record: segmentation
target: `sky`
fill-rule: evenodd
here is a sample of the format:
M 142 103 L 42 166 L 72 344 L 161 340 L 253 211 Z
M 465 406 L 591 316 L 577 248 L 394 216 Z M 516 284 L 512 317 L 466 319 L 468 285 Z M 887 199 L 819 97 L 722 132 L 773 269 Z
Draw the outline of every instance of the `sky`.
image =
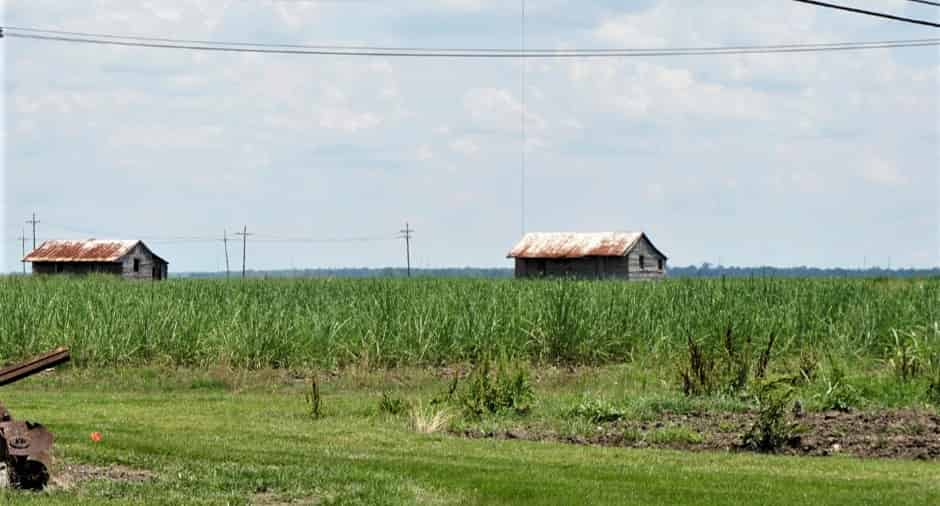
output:
M 38 213 L 38 240 L 57 238 L 143 239 L 178 272 L 225 270 L 223 236 L 247 227 L 249 269 L 403 266 L 405 245 L 396 236 L 407 221 L 414 230 L 413 264 L 419 267 L 510 266 L 505 256 L 524 231 L 643 230 L 672 264 L 935 267 L 940 264 L 940 51 L 935 47 L 822 53 L 541 60 L 491 59 L 468 60 L 244 54 L 85 45 L 9 38 L 0 39 L 3 79 L 0 271 L 19 271 L 23 231 L 32 240 L 27 218 Z M 519 48 L 521 43 L 520 2 L 481 0 L 159 0 L 2 0 L 2 25 L 110 34 L 265 43 L 488 48 Z M 786 0 L 634 1 L 528 0 L 525 45 L 530 48 L 653 48 L 865 41 L 940 37 L 939 29 L 828 10 Z M 843 0 L 851 5 L 940 22 L 940 8 L 899 0 Z M 526 221 L 521 220 L 522 119 L 526 122 Z M 241 266 L 241 244 L 229 242 L 232 267 Z

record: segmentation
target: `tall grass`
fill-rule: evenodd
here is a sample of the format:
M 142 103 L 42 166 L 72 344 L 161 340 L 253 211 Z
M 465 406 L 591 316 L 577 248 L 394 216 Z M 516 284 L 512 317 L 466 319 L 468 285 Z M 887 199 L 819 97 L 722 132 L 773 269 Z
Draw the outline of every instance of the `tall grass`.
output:
M 191 366 L 222 364 L 243 368 L 333 366 L 354 363 L 379 366 L 443 364 L 473 359 L 483 353 L 496 353 L 537 362 L 596 363 L 624 360 L 637 354 L 670 353 L 684 347 L 689 336 L 717 345 L 728 327 L 761 343 L 774 332 L 779 353 L 798 352 L 808 346 L 842 354 L 878 356 L 894 342 L 895 333 L 916 332 L 935 345 L 939 342 L 940 279 L 886 280 L 816 279 L 683 279 L 654 283 L 448 279 L 274 280 L 175 280 L 159 283 L 131 283 L 109 278 L 0 278 L 0 360 L 15 359 L 60 345 L 70 345 L 75 362 L 84 365 L 163 363 Z

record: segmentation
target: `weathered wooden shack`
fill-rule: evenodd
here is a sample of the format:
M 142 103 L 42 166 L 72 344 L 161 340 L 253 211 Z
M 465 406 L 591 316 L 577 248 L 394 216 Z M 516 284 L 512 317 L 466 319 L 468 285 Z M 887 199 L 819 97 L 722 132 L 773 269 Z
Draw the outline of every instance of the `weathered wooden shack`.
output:
M 605 232 L 601 233 L 527 233 L 507 256 L 515 260 L 515 278 L 547 277 L 568 277 L 586 279 L 609 279 L 654 280 L 665 277 L 667 269 L 667 256 L 657 249 L 644 232 Z
M 43 242 L 40 246 L 26 256 L 23 260 L 32 263 L 32 273 L 43 275 L 66 274 L 79 275 L 97 273 L 118 275 L 126 279 L 139 280 L 162 280 L 168 277 L 168 262 L 154 253 L 141 240 L 92 240 L 52 240 Z

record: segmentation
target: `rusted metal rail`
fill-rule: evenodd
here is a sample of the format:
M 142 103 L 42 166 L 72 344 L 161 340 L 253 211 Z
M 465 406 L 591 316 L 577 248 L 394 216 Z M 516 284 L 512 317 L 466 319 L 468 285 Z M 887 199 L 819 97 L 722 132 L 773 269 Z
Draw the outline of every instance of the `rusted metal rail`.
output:
M 0 402 L 0 486 L 28 489 L 43 489 L 49 480 L 50 457 L 49 453 L 55 437 L 43 425 L 27 421 L 18 421 L 13 419 L 9 411 Z M 58 348 L 53 351 L 33 358 L 15 365 L 0 369 L 0 386 L 7 385 L 24 379 L 71 360 L 68 348 Z

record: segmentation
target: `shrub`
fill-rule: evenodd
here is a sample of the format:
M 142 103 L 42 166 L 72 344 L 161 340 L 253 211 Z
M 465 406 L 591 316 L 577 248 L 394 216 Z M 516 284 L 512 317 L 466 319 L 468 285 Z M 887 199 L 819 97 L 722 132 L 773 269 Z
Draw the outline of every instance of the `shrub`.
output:
M 855 408 L 860 406 L 863 402 L 863 398 L 855 388 L 847 382 L 845 370 L 841 364 L 831 355 L 829 355 L 830 368 L 829 375 L 824 379 L 826 386 L 825 391 L 821 394 L 816 396 L 819 400 L 820 407 L 825 410 L 832 410 L 848 412 Z
M 794 423 L 789 420 L 789 415 L 794 396 L 794 389 L 792 385 L 794 378 L 786 377 L 780 377 L 761 382 L 756 389 L 756 395 L 759 408 L 758 419 L 742 437 L 742 443 L 744 447 L 761 452 L 775 452 L 787 446 L 792 446 L 798 444 L 802 430 L 799 424 Z
M 470 374 L 464 391 L 460 393 L 459 400 L 465 410 L 472 415 L 478 416 L 503 413 L 525 414 L 529 411 L 534 400 L 534 393 L 524 368 L 518 365 L 511 365 L 507 360 L 501 360 L 499 365 L 494 368 L 488 358 L 483 358 Z

